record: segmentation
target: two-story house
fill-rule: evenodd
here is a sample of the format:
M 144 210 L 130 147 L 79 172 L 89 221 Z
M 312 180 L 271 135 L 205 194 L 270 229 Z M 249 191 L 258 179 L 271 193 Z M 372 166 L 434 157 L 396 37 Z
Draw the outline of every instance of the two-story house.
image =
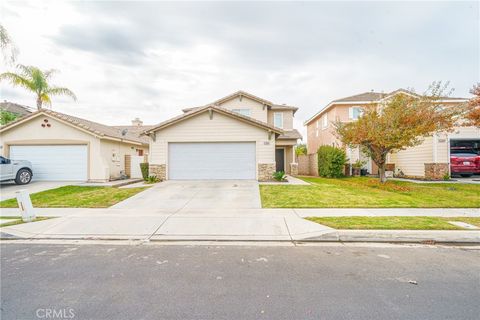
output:
M 415 147 L 400 151 L 388 156 L 387 160 L 391 168 L 395 168 L 395 173 L 411 177 L 426 178 L 438 178 L 449 172 L 450 149 L 461 143 L 463 145 L 468 144 L 477 149 L 480 144 L 480 132 L 478 128 L 470 127 L 459 127 L 450 133 L 437 133 L 424 139 L 423 143 Z M 397 94 L 416 95 L 415 93 L 403 89 L 399 89 L 389 93 L 368 92 L 332 101 L 304 123 L 307 127 L 307 148 L 310 153 L 315 153 L 320 145 L 331 145 L 340 147 L 343 145 L 335 135 L 334 122 L 339 121 L 343 122 L 356 121 L 361 115 L 364 109 L 377 105 Z M 378 174 L 378 169 L 374 162 L 357 148 L 352 149 L 347 147 L 346 152 L 351 164 L 360 159 L 365 162 L 364 168 L 371 174 Z M 466 98 L 458 98 L 444 97 L 440 102 L 446 106 L 466 103 Z
M 170 179 L 190 180 L 207 179 L 245 179 L 270 180 L 274 171 L 284 171 L 288 173 L 296 174 L 297 167 L 294 149 L 297 140 L 302 138 L 298 131 L 293 128 L 293 118 L 297 108 L 292 106 L 276 104 L 243 91 L 239 91 L 203 106 L 184 109 L 182 114 L 159 124 L 143 133 L 150 137 L 150 173 L 163 180 Z

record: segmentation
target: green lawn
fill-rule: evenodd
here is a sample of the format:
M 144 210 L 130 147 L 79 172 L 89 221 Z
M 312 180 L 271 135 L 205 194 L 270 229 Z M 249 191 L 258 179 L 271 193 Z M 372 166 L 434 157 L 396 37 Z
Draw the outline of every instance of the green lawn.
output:
M 66 186 L 58 188 L 31 194 L 32 203 L 34 207 L 47 208 L 45 207 L 54 208 L 70 207 L 83 208 L 104 208 L 109 207 L 138 193 L 146 189 L 147 188 L 124 188 L 102 187 L 74 186 Z M 0 202 L 0 208 L 13 208 L 17 207 L 17 203 L 16 199 L 11 199 Z
M 402 208 L 406 207 L 419 208 L 434 208 L 438 207 L 453 208 L 480 207 L 480 185 L 470 184 L 435 183 L 416 183 L 401 181 L 389 181 L 385 184 L 379 184 L 378 179 L 366 177 L 353 177 L 337 179 L 332 179 L 313 177 L 301 177 L 312 184 L 308 186 L 294 185 L 261 185 L 260 188 L 263 207 L 270 208 L 384 208 Z
M 392 216 L 390 217 L 310 217 L 306 219 L 315 222 L 337 229 L 361 229 L 384 230 L 472 230 L 470 229 L 464 229 L 448 223 L 447 221 L 460 221 L 476 225 L 480 225 L 480 218 L 454 218 L 434 217 L 416 216 L 412 217 L 398 216 Z

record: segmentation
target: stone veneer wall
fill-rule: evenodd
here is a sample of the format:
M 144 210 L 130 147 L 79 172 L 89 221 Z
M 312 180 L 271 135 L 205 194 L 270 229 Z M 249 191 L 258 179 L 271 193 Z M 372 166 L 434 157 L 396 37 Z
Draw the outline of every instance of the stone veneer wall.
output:
M 150 164 L 149 167 L 149 175 L 157 177 L 158 179 L 162 181 L 166 180 L 166 165 L 164 164 L 159 165 L 155 164 Z
M 445 175 L 449 173 L 449 164 L 447 163 L 426 163 L 424 164 L 425 168 L 425 179 L 430 180 L 441 180 L 443 179 Z
M 276 168 L 276 164 L 274 163 L 259 163 L 258 166 L 258 180 L 261 181 L 268 181 L 273 179 L 273 173 L 275 172 Z

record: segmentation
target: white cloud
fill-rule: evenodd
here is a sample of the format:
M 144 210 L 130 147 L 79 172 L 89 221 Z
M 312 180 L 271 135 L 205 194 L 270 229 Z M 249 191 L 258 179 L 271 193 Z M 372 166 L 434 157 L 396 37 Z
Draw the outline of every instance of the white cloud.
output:
M 53 109 L 109 124 L 122 124 L 139 115 L 147 123 L 155 123 L 179 113 L 181 108 L 204 104 L 240 89 L 276 102 L 298 106 L 296 125 L 303 132 L 302 123 L 331 100 L 371 90 L 390 91 L 402 87 L 414 87 L 420 92 L 433 80 L 450 80 L 458 96 L 467 96 L 469 88 L 479 80 L 478 2 L 410 2 L 406 3 L 380 2 L 251 3 L 176 3 L 154 2 L 131 3 L 119 2 L 35 2 L 23 3 L 2 1 L 2 21 L 21 50 L 18 62 L 38 66 L 45 69 L 53 68 L 61 70 L 54 83 L 71 88 L 79 98 L 77 104 L 65 98 L 53 98 Z M 20 89 L 13 89 L 2 83 L 0 98 L 34 106 L 34 98 Z

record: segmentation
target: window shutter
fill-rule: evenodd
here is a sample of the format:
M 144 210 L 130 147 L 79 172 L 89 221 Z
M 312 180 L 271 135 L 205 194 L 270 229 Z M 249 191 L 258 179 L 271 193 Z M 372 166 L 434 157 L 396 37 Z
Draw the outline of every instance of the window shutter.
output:
M 349 107 L 349 119 L 353 119 L 353 107 Z

